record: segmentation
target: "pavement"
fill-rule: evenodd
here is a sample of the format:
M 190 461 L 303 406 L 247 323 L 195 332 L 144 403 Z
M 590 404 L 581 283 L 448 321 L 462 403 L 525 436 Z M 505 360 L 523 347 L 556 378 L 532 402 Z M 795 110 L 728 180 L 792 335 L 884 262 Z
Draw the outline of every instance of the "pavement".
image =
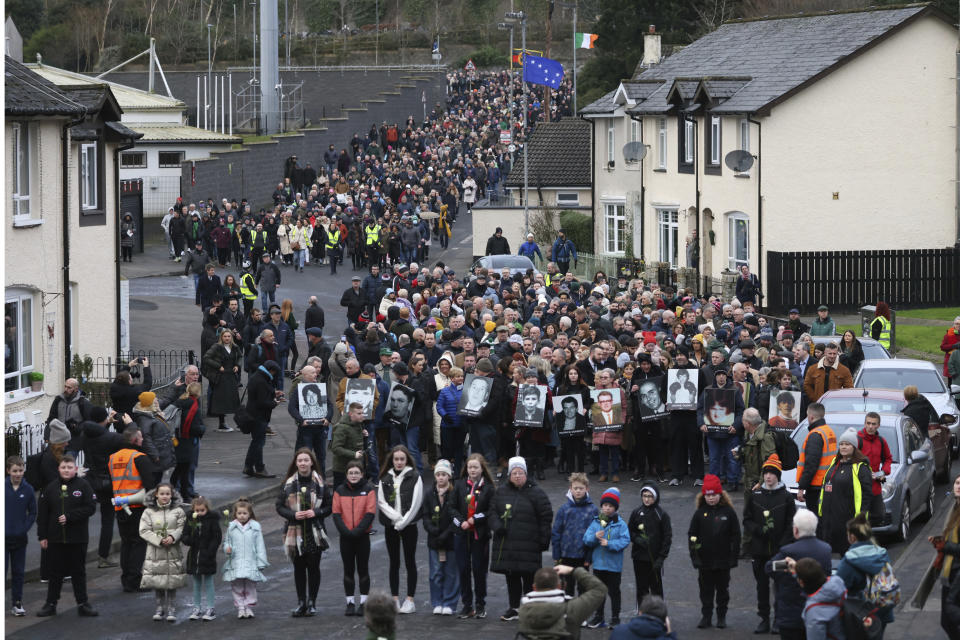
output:
M 325 553 L 321 565 L 323 578 L 317 603 L 321 615 L 312 619 L 293 619 L 288 612 L 296 604 L 291 565 L 283 555 L 280 533 L 281 522 L 273 503 L 281 481 L 246 478 L 240 471 L 249 439 L 240 433 L 218 433 L 213 426 L 202 441 L 196 487 L 219 509 L 242 495 L 253 499 L 263 529 L 270 562 L 254 620 L 236 620 L 229 585 L 216 579 L 217 621 L 200 623 L 187 620 L 192 595 L 189 588 L 178 593 L 179 611 L 176 624 L 152 622 L 153 594 L 127 594 L 120 589 L 119 569 L 97 569 L 95 560 L 87 565 L 89 597 L 101 614 L 98 618 L 77 618 L 68 583 L 60 600 L 60 615 L 42 619 L 34 615 L 45 599 L 46 586 L 38 581 L 38 544 L 32 539 L 28 548 L 28 580 L 25 590 L 26 617 L 5 616 L 7 638 L 75 638 L 78 634 L 103 638 L 161 638 L 194 636 L 198 631 L 256 640 L 277 631 L 331 638 L 355 638 L 363 636 L 362 619 L 343 617 L 342 571 L 335 528 L 328 525 L 333 551 Z M 146 252 L 124 266 L 124 274 L 130 278 L 131 324 L 134 348 L 199 348 L 200 318 L 193 301 L 192 281 L 168 274 L 172 270 L 163 245 L 148 245 Z M 680 638 L 712 638 L 750 634 L 757 623 L 755 586 L 748 560 L 733 569 L 728 631 L 695 629 L 699 614 L 696 573 L 689 560 L 685 533 L 694 509 L 694 490 L 689 481 L 678 489 L 661 484 L 662 504 L 673 520 L 673 545 L 665 570 L 665 591 L 673 627 Z M 906 606 L 933 556 L 924 539 L 941 528 L 948 498 L 943 484 L 936 517 L 922 527 L 918 522 L 908 543 L 887 543 L 904 594 L 896 623 L 887 629 L 886 638 L 940 638 L 938 590 L 923 612 Z M 478 638 L 514 638 L 517 623 L 500 623 L 499 616 L 507 607 L 505 583 L 501 575 L 489 574 L 488 618 L 481 620 L 436 619 L 430 614 L 426 536 L 421 529 L 416 559 L 419 579 L 416 596 L 417 614 L 398 617 L 398 639 L 440 634 L 444 638 L 466 633 Z M 310 267 L 302 274 L 284 268 L 279 298 L 290 297 L 300 315 L 309 295 L 317 295 L 327 314 L 327 335 L 336 336 L 346 324 L 338 300 L 353 274 L 348 265 L 331 278 L 327 267 Z M 274 412 L 273 424 L 279 435 L 267 438 L 264 455 L 267 468 L 282 476 L 291 458 L 295 436 L 292 422 L 282 405 Z M 469 221 L 461 217 L 447 252 L 431 251 L 431 263 L 442 259 L 459 273 L 469 267 L 472 238 L 459 236 L 457 231 L 470 229 Z M 372 537 L 371 573 L 373 589 L 388 591 L 387 566 L 382 525 Z M 622 582 L 622 619 L 630 618 L 635 608 L 633 572 L 627 557 Z M 554 470 L 540 483 L 557 509 L 562 502 L 567 482 Z M 639 503 L 640 484 L 625 479 L 619 485 L 622 496 L 621 513 L 625 518 Z M 98 515 L 90 520 L 91 549 L 95 549 L 99 528 Z M 609 631 L 583 629 L 583 639 L 606 638 Z M 594 481 L 591 492 L 596 500 L 605 488 Z M 742 511 L 742 495 L 732 496 L 738 513 Z M 551 563 L 549 552 L 542 557 L 545 566 Z

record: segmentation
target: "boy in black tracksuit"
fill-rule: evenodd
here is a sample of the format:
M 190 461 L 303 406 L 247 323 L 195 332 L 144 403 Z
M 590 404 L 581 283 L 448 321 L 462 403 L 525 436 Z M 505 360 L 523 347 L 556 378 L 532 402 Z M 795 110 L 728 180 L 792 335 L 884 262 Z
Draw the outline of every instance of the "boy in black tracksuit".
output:
M 641 491 L 642 504 L 630 514 L 628 526 L 632 543 L 632 555 L 636 584 L 636 596 L 638 608 L 644 596 L 649 593 L 663 597 L 663 566 L 668 555 L 672 540 L 672 528 L 670 516 L 659 505 L 660 496 L 655 487 L 646 484 Z
M 65 574 L 70 576 L 79 615 L 84 616 L 94 616 L 98 615 L 88 602 L 86 584 L 85 564 L 88 540 L 88 520 L 96 512 L 96 497 L 92 488 L 85 479 L 77 477 L 77 467 L 73 456 L 64 455 L 58 465 L 59 477 L 45 488 L 38 505 L 38 536 L 41 547 L 47 549 L 50 572 L 46 602 L 36 615 L 40 617 L 55 615 Z
M 717 614 L 717 628 L 725 628 L 729 598 L 730 570 L 737 565 L 741 541 L 740 525 L 728 494 L 723 489 L 719 477 L 708 473 L 703 480 L 702 493 L 697 496 L 696 508 L 688 530 L 689 546 L 693 566 L 699 570 L 699 585 L 702 613 L 698 628 L 712 627 L 712 615 L 715 595 Z
M 754 633 L 770 633 L 770 579 L 765 570 L 765 565 L 779 550 L 782 545 L 792 542 L 792 524 L 796 510 L 795 501 L 781 481 L 782 465 L 779 457 L 775 452 L 764 463 L 762 469 L 762 484 L 747 493 L 744 507 L 743 530 L 751 534 L 748 548 L 752 558 L 752 566 L 756 584 L 758 603 L 758 616 L 762 619 Z M 774 615 L 774 627 L 778 626 Z

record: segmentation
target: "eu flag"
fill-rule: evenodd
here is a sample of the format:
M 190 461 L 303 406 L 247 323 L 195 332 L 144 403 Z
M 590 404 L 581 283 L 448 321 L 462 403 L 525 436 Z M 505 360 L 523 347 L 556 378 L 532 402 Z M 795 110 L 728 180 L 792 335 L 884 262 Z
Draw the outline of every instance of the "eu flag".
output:
M 535 84 L 545 85 L 554 89 L 558 89 L 563 79 L 564 71 L 561 63 L 557 61 L 548 58 L 535 56 L 528 54 L 524 56 L 523 77 L 523 81 Z

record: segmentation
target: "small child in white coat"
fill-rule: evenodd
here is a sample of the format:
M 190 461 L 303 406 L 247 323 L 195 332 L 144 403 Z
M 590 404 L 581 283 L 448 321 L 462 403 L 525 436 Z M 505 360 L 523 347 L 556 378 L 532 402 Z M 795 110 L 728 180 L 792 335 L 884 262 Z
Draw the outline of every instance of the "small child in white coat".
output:
M 251 503 L 242 497 L 234 505 L 233 510 L 234 520 L 230 523 L 225 536 L 223 547 L 227 559 L 224 565 L 223 579 L 231 583 L 232 591 L 239 618 L 253 618 L 254 614 L 251 607 L 256 605 L 257 601 L 256 583 L 266 579 L 260 571 L 269 565 L 261 528 L 255 517 Z

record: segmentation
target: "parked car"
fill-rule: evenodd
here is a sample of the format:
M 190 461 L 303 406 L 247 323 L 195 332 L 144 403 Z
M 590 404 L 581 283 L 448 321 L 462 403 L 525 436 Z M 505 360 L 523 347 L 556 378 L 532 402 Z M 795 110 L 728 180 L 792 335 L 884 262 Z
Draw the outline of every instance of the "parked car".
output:
M 535 275 L 540 273 L 530 259 L 525 256 L 500 254 L 482 257 L 476 260 L 470 268 L 471 274 L 478 267 L 486 268 L 490 271 L 495 271 L 499 273 L 503 268 L 509 268 L 512 275 L 521 274 L 525 274 L 528 269 L 532 269 Z
M 854 388 L 881 388 L 901 390 L 909 385 L 916 385 L 920 393 L 928 399 L 940 415 L 947 414 L 958 418 L 950 427 L 954 458 L 960 451 L 960 412 L 957 407 L 956 399 L 960 394 L 960 385 L 953 385 L 948 388 L 938 367 L 929 361 L 913 359 L 893 359 L 889 360 L 865 360 L 854 379 Z
M 894 389 L 854 389 L 830 390 L 819 399 L 827 413 L 856 412 L 901 413 L 906 404 L 902 392 Z M 949 414 L 941 414 L 937 422 L 931 421 L 926 427 L 926 433 L 932 442 L 935 473 L 935 481 L 940 482 L 948 482 L 951 478 L 951 433 L 949 427 L 955 423 L 958 418 Z M 922 433 L 925 425 L 919 425 Z
M 864 353 L 864 360 L 889 360 L 894 358 L 878 341 L 869 337 L 857 336 L 860 342 Z M 835 341 L 839 346 L 842 340 L 842 336 L 817 336 L 813 338 L 815 344 L 828 344 Z M 850 372 L 855 375 L 857 371 Z
M 936 493 L 934 479 L 933 444 L 930 438 L 924 437 L 921 431 L 910 418 L 897 413 L 881 413 L 880 435 L 885 438 L 890 448 L 892 459 L 891 471 L 883 485 L 883 496 L 885 512 L 882 524 L 873 528 L 874 533 L 881 535 L 891 535 L 900 540 L 908 539 L 913 520 L 920 516 L 928 519 L 933 516 Z M 865 414 L 861 412 L 846 412 L 842 413 L 826 413 L 825 421 L 838 435 L 850 427 L 859 429 L 863 427 Z M 782 481 L 795 498 L 797 493 L 796 469 L 783 471 Z M 794 431 L 791 436 L 801 449 L 807 434 L 807 425 L 805 420 Z M 797 502 L 798 508 L 807 508 L 803 502 Z

